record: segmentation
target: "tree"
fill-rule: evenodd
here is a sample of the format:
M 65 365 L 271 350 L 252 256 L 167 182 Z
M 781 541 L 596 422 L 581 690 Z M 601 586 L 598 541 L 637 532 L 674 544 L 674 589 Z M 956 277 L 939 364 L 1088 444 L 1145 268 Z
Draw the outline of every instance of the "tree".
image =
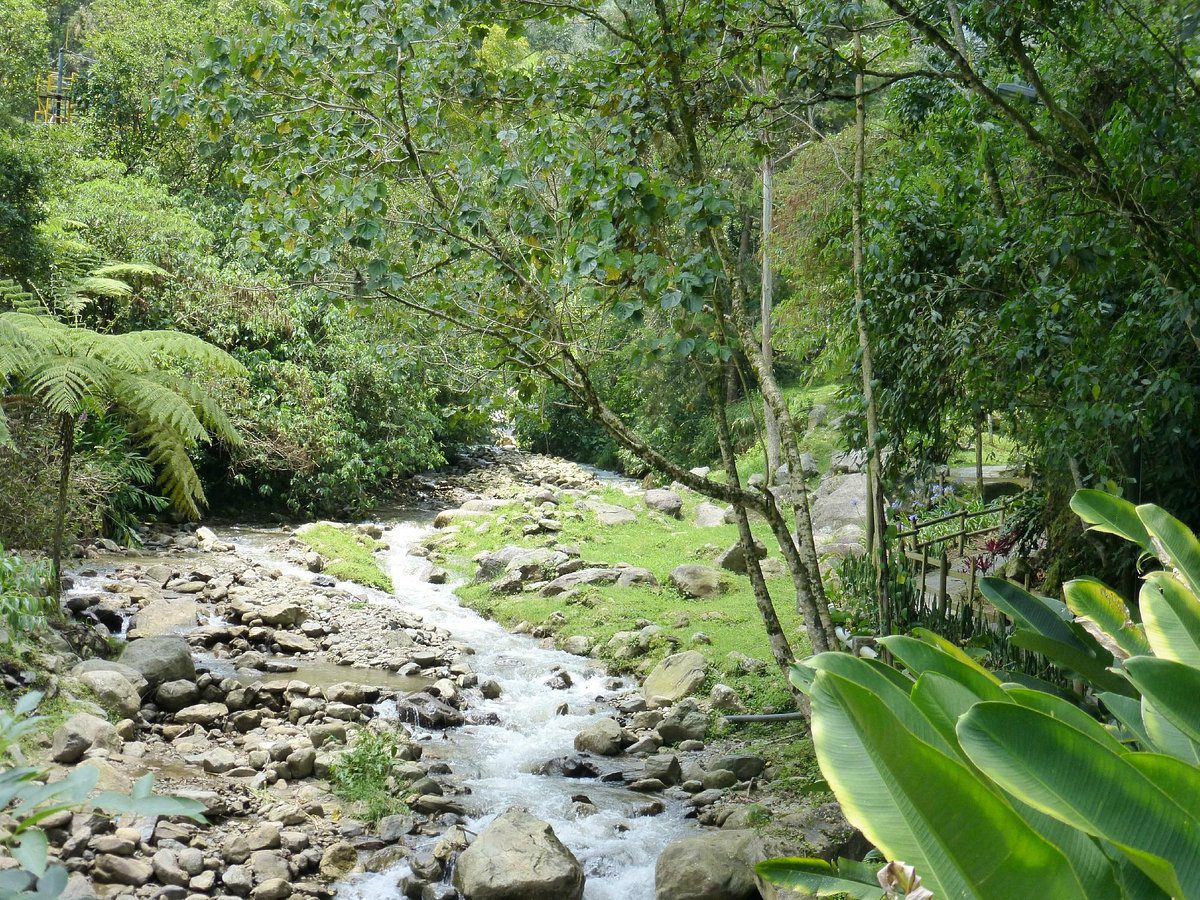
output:
M 197 366 L 209 374 L 244 374 L 244 368 L 224 352 L 191 335 L 166 331 L 146 331 L 109 335 L 59 322 L 43 312 L 13 311 L 0 313 L 0 379 L 13 386 L 6 403 L 36 402 L 58 421 L 61 457 L 55 532 L 51 552 L 55 585 L 60 579 L 68 484 L 79 416 L 112 410 L 125 420 L 160 474 L 159 483 L 177 508 L 189 516 L 197 516 L 206 497 L 188 452 L 214 438 L 236 444 L 239 436 L 221 409 L 180 367 Z M 0 442 L 10 440 L 6 416 L 0 403 Z
M 0 69 L 0 126 L 5 118 L 26 119 L 31 118 L 36 102 L 38 81 L 47 69 L 50 49 L 50 35 L 45 7 L 34 0 L 0 0 L 0 60 L 4 61 Z

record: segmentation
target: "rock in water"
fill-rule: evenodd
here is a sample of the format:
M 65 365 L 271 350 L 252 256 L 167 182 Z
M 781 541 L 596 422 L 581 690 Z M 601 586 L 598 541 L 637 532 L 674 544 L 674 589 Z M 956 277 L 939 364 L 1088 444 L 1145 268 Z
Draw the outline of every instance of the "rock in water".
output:
M 663 706 L 675 703 L 699 689 L 705 681 L 707 666 L 706 658 L 699 651 L 689 650 L 666 657 L 650 672 L 643 685 L 642 694 L 652 705 Z
M 182 597 L 157 600 L 145 606 L 134 616 L 131 627 L 138 637 L 147 638 L 160 636 L 197 625 L 198 620 L 198 608 L 195 600 L 190 597 Z
M 510 809 L 492 821 L 458 858 L 453 878 L 454 884 L 468 900 L 580 900 L 583 894 L 584 878 L 582 867 L 574 855 L 557 838 L 550 825 L 519 809 Z
M 743 830 L 712 832 L 688 837 L 668 845 L 658 859 L 655 876 L 655 900 L 759 900 L 760 895 L 755 882 L 754 864 L 763 856 L 755 831 Z
M 619 724 L 613 718 L 602 718 L 587 727 L 577 734 L 574 740 L 574 746 L 577 751 L 594 753 L 598 755 L 609 756 L 617 755 L 622 748 L 623 738 L 622 730 Z
M 152 690 L 164 682 L 179 680 L 196 681 L 196 673 L 189 645 L 183 638 L 162 636 L 145 638 L 129 642 L 120 658 L 120 662 L 139 672 L 147 681 Z

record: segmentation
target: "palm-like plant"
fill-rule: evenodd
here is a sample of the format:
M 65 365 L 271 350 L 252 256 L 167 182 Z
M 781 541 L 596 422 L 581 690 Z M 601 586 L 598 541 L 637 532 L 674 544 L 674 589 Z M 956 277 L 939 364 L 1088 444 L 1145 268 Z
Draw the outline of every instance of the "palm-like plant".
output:
M 87 412 L 112 411 L 128 424 L 129 430 L 159 474 L 159 483 L 176 508 L 195 518 L 206 497 L 188 453 L 214 437 L 231 445 L 240 442 L 236 430 L 211 396 L 179 370 L 191 365 L 211 374 L 244 375 L 245 369 L 225 352 L 190 334 L 157 330 L 107 334 L 59 322 L 32 301 L 28 294 L 16 295 L 10 284 L 6 293 L 15 310 L 0 313 L 0 382 L 11 388 L 7 400 L 35 401 L 58 422 L 62 454 L 52 554 L 55 581 L 60 574 L 67 494 L 78 418 Z M 0 443 L 11 440 L 4 409 L 0 403 Z

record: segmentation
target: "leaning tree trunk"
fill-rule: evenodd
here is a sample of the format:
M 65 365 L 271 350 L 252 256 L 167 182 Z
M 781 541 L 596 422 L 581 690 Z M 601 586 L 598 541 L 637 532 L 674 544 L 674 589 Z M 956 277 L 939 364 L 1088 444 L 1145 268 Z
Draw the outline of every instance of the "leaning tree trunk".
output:
M 770 253 L 773 224 L 773 165 L 769 150 L 763 156 L 762 167 L 761 279 L 761 291 L 760 295 L 762 351 L 764 366 L 773 369 L 772 329 L 773 303 L 773 276 Z M 779 422 L 768 402 L 764 398 L 764 417 L 768 483 L 774 484 L 776 474 L 781 462 L 781 451 Z
M 53 587 L 56 596 L 60 590 L 61 578 L 61 567 L 68 493 L 72 462 L 75 431 L 75 420 L 73 415 L 65 413 L 60 416 L 60 430 L 61 452 L 60 473 L 53 536 L 52 557 L 52 567 Z
M 785 674 L 795 661 L 792 649 L 780 622 L 768 590 L 758 557 L 754 549 L 754 541 L 745 504 L 736 498 L 732 505 L 739 534 L 739 543 L 757 606 L 761 615 L 775 661 Z M 711 387 L 719 447 L 729 484 L 735 487 L 740 487 L 735 455 L 729 431 L 723 395 L 719 384 Z
M 857 29 L 853 36 L 855 75 L 855 107 L 856 113 L 852 219 L 853 241 L 853 277 L 860 356 L 860 367 L 867 426 L 868 533 L 868 544 L 874 568 L 876 597 L 882 632 L 887 634 L 891 632 L 892 614 L 887 587 L 887 559 L 879 444 L 878 412 L 874 392 L 873 358 L 867 318 L 864 278 L 863 200 L 865 169 L 865 90 L 862 53 L 861 34 Z

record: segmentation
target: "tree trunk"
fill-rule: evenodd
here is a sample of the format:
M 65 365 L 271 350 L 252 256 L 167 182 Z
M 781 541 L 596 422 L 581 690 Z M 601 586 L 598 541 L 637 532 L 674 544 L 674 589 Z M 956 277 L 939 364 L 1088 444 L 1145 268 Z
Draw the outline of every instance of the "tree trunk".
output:
M 63 414 L 60 418 L 61 460 L 52 549 L 52 567 L 53 587 L 56 597 L 60 591 L 61 579 L 61 566 L 64 538 L 67 501 L 72 462 L 75 431 L 75 420 L 72 414 Z
M 860 366 L 867 427 L 867 472 L 869 508 L 870 546 L 875 576 L 875 587 L 881 627 L 884 634 L 890 633 L 892 614 L 887 587 L 887 559 L 881 470 L 879 456 L 879 432 L 877 407 L 874 394 L 873 359 L 866 310 L 864 275 L 863 199 L 865 170 L 865 86 L 864 82 L 861 33 L 856 30 L 853 36 L 855 74 L 855 142 L 852 221 L 853 237 L 853 277 L 860 356 Z
M 983 436 L 982 417 L 976 421 L 975 438 L 975 477 L 977 493 L 982 501 L 984 490 L 983 461 Z
M 770 254 L 773 222 L 773 164 L 768 150 L 762 161 L 761 289 L 761 329 L 763 362 L 766 367 L 773 370 L 772 327 L 773 295 L 773 274 Z M 779 423 L 769 403 L 764 400 L 764 417 L 768 483 L 774 483 L 776 473 L 781 463 Z
M 766 584 L 758 558 L 754 551 L 754 541 L 745 504 L 735 499 L 732 505 L 739 534 L 739 542 L 754 595 L 770 644 L 773 656 L 777 664 L 785 674 L 795 661 L 794 654 L 780 623 Z M 728 427 L 724 400 L 719 386 L 714 385 L 710 392 L 713 398 L 719 446 L 728 481 L 733 486 L 740 486 L 735 454 Z

